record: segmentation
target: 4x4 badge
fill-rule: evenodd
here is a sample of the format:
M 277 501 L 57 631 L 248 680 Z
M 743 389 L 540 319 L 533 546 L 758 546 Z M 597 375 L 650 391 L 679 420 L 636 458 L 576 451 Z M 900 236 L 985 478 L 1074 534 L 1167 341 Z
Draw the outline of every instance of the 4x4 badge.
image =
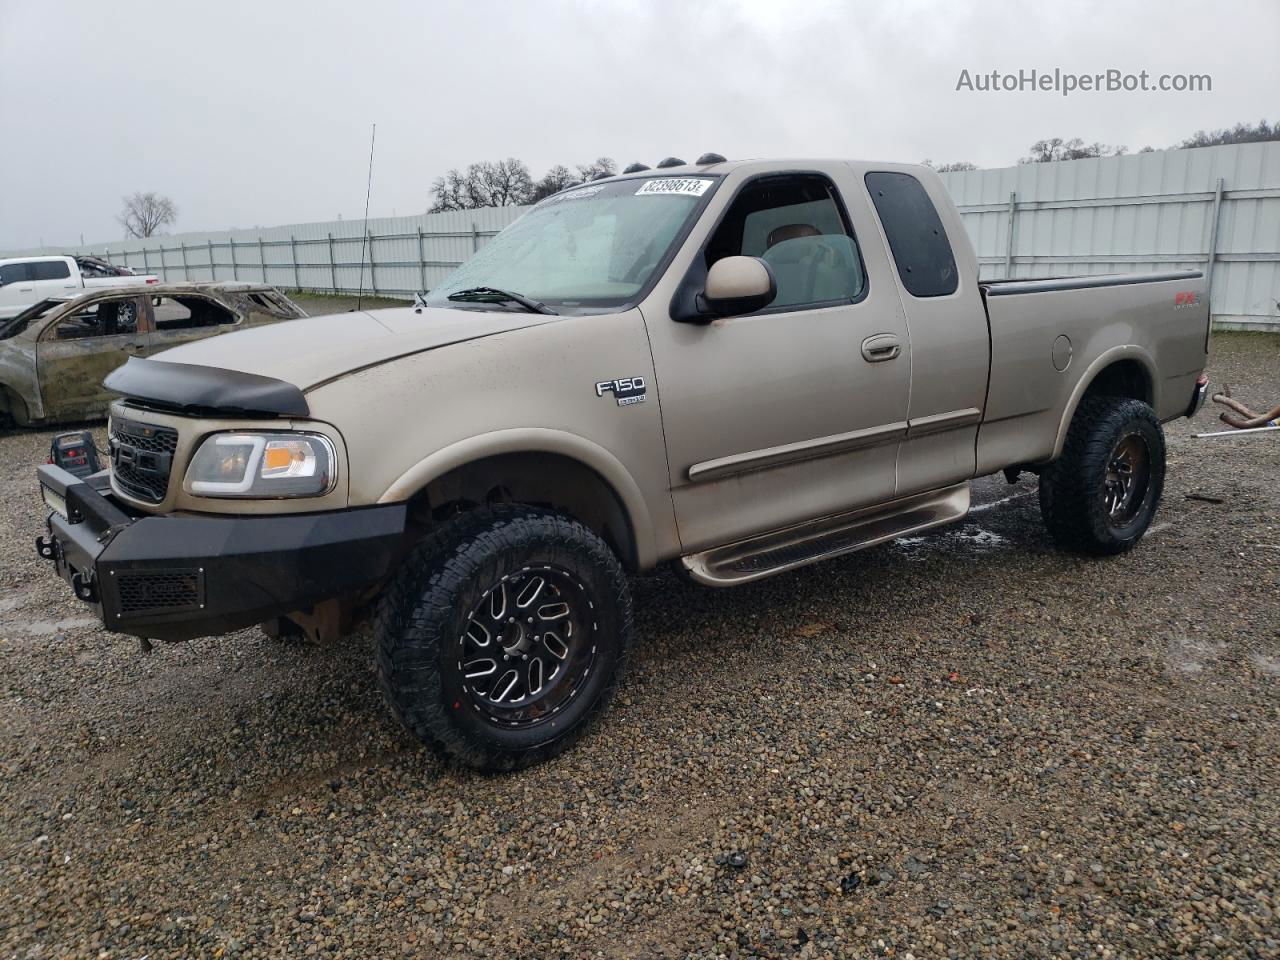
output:
M 610 393 L 616 398 L 617 404 L 621 406 L 645 402 L 647 389 L 644 377 L 631 377 L 596 382 L 595 390 L 598 397 L 603 397 L 606 393 Z

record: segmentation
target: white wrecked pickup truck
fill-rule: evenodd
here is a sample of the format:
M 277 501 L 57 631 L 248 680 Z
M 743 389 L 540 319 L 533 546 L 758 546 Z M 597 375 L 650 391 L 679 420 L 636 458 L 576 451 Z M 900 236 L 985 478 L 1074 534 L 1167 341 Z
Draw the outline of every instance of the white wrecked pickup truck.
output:
M 0 259 L 0 319 L 14 317 L 36 303 L 46 299 L 69 298 L 93 289 L 159 284 L 159 277 L 151 275 L 136 275 L 97 259 L 68 256 L 39 256 Z

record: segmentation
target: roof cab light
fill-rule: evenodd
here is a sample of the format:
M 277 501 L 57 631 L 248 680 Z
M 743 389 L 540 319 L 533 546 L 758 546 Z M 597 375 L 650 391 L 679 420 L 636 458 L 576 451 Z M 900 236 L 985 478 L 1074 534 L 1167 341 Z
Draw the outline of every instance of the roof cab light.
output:
M 332 442 L 318 434 L 290 433 L 219 433 L 206 438 L 194 456 L 187 471 L 184 486 L 188 493 L 205 497 L 266 499 L 321 496 L 332 491 L 336 477 L 336 458 Z

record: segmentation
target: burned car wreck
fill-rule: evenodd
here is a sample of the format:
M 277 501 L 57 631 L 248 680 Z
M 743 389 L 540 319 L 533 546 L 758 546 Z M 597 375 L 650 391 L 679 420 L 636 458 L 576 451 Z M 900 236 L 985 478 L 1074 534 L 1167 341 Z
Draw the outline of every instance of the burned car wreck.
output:
M 271 285 L 243 283 L 185 283 L 111 288 L 74 297 L 45 299 L 0 324 L 0 422 L 19 426 L 103 418 L 112 395 L 101 384 L 105 376 L 134 356 L 145 357 L 178 345 L 253 326 L 306 317 L 305 312 Z

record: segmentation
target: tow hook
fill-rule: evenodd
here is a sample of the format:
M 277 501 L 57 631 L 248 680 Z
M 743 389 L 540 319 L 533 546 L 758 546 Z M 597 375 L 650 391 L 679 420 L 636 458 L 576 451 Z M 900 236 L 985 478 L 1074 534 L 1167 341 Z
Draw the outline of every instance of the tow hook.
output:
M 46 538 L 42 536 L 36 536 L 35 541 L 38 555 L 42 558 L 54 561 L 56 562 L 56 552 L 55 541 L 51 538 Z
M 97 603 L 98 599 L 97 589 L 92 578 L 77 572 L 72 574 L 71 585 L 74 593 L 78 599 L 88 603 Z

